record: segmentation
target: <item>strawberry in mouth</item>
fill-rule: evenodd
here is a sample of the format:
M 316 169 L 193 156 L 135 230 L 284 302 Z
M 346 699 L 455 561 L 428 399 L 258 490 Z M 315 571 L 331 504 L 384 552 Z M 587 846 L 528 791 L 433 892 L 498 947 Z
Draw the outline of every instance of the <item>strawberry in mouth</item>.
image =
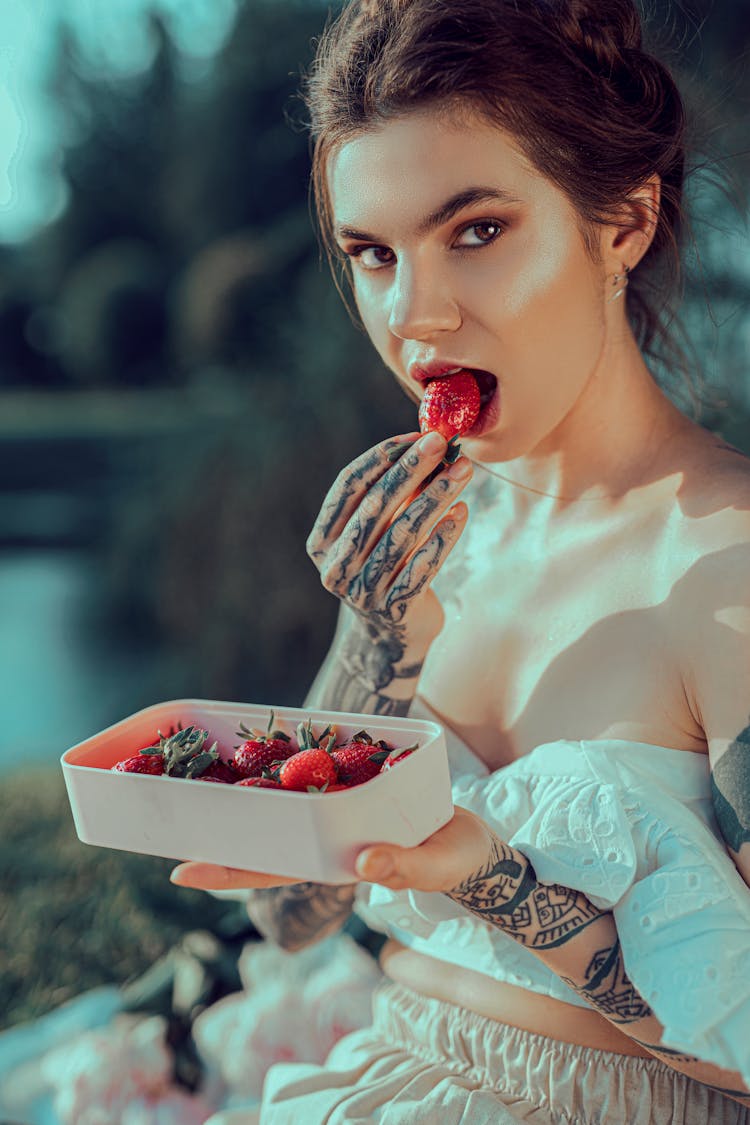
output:
M 429 380 L 419 409 L 419 423 L 421 432 L 438 431 L 449 441 L 457 436 L 480 434 L 495 419 L 489 415 L 497 415 L 496 402 L 497 378 L 484 370 L 463 368 L 458 371 Z

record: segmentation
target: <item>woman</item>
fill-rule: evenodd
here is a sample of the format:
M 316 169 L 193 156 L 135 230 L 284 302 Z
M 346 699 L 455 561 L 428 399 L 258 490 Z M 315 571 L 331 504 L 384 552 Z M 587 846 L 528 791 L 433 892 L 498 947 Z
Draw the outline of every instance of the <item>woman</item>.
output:
M 377 995 L 375 1027 L 341 1041 L 324 1067 L 278 1066 L 268 1073 L 261 1122 L 748 1122 L 750 989 L 748 795 L 750 632 L 750 464 L 682 413 L 657 385 L 643 357 L 661 327 L 648 290 L 663 285 L 680 230 L 684 123 L 681 99 L 667 71 L 641 48 L 639 19 L 630 0 L 410 0 L 351 4 L 321 39 L 309 84 L 318 213 L 333 256 L 346 262 L 361 320 L 385 364 L 415 402 L 429 383 L 461 368 L 474 372 L 483 397 L 479 420 L 462 440 L 463 457 L 446 467 L 444 437 L 403 435 L 371 449 L 341 473 L 324 504 L 307 546 L 325 585 L 343 604 L 336 638 L 306 703 L 315 708 L 437 716 L 449 732 L 456 812 L 452 821 L 417 849 L 371 846 L 357 858 L 358 884 L 329 888 L 188 863 L 175 872 L 176 883 L 209 888 L 251 887 L 249 913 L 264 934 L 293 950 L 338 929 L 353 909 L 389 935 L 380 960 L 390 983 Z

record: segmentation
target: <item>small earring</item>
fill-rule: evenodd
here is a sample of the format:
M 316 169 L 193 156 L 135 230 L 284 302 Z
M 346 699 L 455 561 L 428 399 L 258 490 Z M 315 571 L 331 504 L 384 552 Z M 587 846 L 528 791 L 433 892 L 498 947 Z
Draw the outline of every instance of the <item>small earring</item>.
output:
M 622 274 L 614 274 L 612 284 L 617 290 L 613 295 L 608 298 L 607 303 L 611 303 L 622 295 L 626 290 L 629 280 L 630 266 L 624 264 Z

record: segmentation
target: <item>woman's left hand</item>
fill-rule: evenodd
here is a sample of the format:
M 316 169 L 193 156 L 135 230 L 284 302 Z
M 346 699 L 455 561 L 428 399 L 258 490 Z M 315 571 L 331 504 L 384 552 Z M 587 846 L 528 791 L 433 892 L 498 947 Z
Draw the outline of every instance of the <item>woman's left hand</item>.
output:
M 453 818 L 421 844 L 411 848 L 388 844 L 371 845 L 358 854 L 355 865 L 356 871 L 362 880 L 379 884 L 394 890 L 410 889 L 429 892 L 449 892 L 463 884 L 468 878 L 481 870 L 486 871 L 493 861 L 495 835 L 481 818 L 460 806 L 455 806 Z
M 377 883 L 395 890 L 407 888 L 424 891 L 450 891 L 492 862 L 494 834 L 480 817 L 456 805 L 453 818 L 420 845 L 410 848 L 389 844 L 370 845 L 358 854 L 355 866 L 357 876 L 364 881 Z M 208 890 L 264 889 L 303 881 L 297 878 L 263 874 L 202 863 L 183 863 L 172 873 L 171 880 L 178 885 Z

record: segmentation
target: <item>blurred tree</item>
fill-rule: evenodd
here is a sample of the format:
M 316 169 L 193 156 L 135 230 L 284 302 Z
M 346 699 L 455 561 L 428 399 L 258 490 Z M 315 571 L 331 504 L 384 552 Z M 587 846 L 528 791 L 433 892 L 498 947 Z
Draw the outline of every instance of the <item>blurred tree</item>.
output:
M 98 244 L 119 237 L 140 239 L 169 258 L 174 252 L 162 211 L 164 196 L 162 185 L 168 172 L 180 107 L 179 84 L 175 49 L 161 16 L 151 13 L 150 31 L 157 44 L 153 62 L 145 72 L 129 78 L 111 78 L 89 73 L 85 57 L 71 27 L 62 21 L 58 29 L 56 59 L 48 82 L 49 92 L 65 115 L 61 171 L 68 183 L 69 195 L 65 212 L 42 238 L 48 267 L 53 265 L 52 282 L 58 286 L 79 259 Z

